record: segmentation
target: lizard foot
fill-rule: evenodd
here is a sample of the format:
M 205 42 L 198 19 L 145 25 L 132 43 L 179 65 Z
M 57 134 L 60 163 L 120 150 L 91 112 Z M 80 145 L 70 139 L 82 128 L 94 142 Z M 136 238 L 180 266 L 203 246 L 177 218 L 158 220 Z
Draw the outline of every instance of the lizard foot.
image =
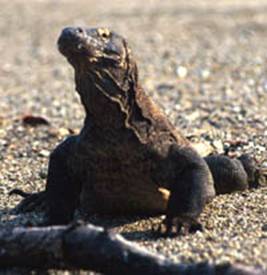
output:
M 203 231 L 203 227 L 202 226 L 198 221 L 192 220 L 187 220 L 176 217 L 170 218 L 171 217 L 166 217 L 158 227 L 155 231 L 156 234 L 162 237 L 173 237 L 181 235 L 186 235 L 194 233 L 197 231 Z
M 46 192 L 44 191 L 39 192 L 30 194 L 31 193 L 22 192 L 24 191 L 18 189 L 14 189 L 8 194 L 10 195 L 14 195 L 14 194 L 22 196 L 24 198 L 16 207 L 12 209 L 11 213 L 14 214 L 24 213 L 36 210 L 37 209 L 41 211 L 43 211 L 45 210 L 47 206 L 46 201 Z

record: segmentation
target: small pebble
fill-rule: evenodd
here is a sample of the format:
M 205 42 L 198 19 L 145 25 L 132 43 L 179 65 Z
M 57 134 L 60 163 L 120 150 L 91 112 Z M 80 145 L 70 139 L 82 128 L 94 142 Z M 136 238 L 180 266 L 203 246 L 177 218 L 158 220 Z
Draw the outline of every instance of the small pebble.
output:
M 39 152 L 39 156 L 44 157 L 49 157 L 50 155 L 50 151 L 44 149 Z
M 176 70 L 176 73 L 178 77 L 182 79 L 186 77 L 188 73 L 188 71 L 186 67 L 182 66 L 178 66 Z

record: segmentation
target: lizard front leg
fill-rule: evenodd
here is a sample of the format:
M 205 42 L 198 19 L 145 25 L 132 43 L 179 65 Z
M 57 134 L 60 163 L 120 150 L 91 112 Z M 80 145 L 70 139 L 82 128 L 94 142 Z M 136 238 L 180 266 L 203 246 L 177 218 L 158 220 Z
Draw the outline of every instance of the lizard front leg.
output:
M 170 174 L 170 196 L 167 207 L 165 220 L 159 229 L 159 233 L 170 236 L 171 235 L 177 235 L 183 233 L 185 234 L 192 233 L 203 228 L 202 227 L 198 220 L 198 218 L 206 203 L 212 199 L 215 195 L 215 192 L 211 175 L 207 165 L 203 159 L 192 149 L 187 147 L 182 148 L 175 145 L 170 148 L 170 150 L 167 162 L 170 170 L 169 176 Z
M 81 186 L 80 185 L 80 180 L 72 174 L 69 163 L 70 158 L 73 154 L 74 149 L 76 142 L 76 135 L 68 138 L 56 147 L 50 156 L 47 182 L 45 191 L 29 194 L 17 189 L 11 190 L 10 195 L 17 194 L 25 198 L 15 207 L 13 212 L 20 213 L 43 209 L 47 212 L 47 220 L 46 224 L 65 224 L 71 221 L 75 210 L 78 205 Z
M 51 155 L 49 165 L 47 182 L 46 189 L 46 193 L 48 208 L 48 224 L 64 224 L 68 223 L 73 219 L 74 211 L 78 207 L 80 194 L 81 190 L 81 182 L 78 176 L 73 173 L 73 169 L 71 169 L 71 158 L 73 158 L 74 150 L 76 142 L 76 137 L 74 136 L 68 138 L 55 149 Z

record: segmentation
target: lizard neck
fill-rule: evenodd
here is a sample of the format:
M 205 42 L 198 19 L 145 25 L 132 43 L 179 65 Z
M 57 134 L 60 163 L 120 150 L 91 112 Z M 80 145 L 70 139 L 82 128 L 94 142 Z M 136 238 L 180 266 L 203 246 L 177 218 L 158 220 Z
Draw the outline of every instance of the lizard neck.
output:
M 85 124 L 89 120 L 99 129 L 104 133 L 108 131 L 114 132 L 126 130 L 130 130 L 135 135 L 136 135 L 141 142 L 146 142 L 151 123 L 149 117 L 144 117 L 142 107 L 136 97 L 145 97 L 143 90 L 139 86 L 137 79 L 130 76 L 121 78 L 120 76 L 114 77 L 111 72 L 105 70 L 100 73 L 96 72 L 90 75 L 75 75 L 76 83 L 76 89 L 79 94 L 86 113 L 86 119 Z

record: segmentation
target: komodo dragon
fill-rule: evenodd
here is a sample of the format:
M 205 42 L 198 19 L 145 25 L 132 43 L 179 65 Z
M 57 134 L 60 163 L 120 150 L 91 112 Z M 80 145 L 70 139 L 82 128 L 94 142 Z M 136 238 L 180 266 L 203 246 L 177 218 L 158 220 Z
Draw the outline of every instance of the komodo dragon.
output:
M 79 207 L 88 213 L 95 212 L 115 215 L 134 214 L 166 214 L 166 218 L 163 223 L 160 230 L 167 235 L 174 230 L 178 235 L 182 228 L 186 233 L 195 231 L 202 228 L 198 218 L 204 207 L 215 195 L 213 179 L 207 164 L 193 148 L 183 134 L 173 126 L 150 98 L 145 93 L 138 80 L 138 71 L 136 63 L 131 51 L 125 39 L 119 35 L 105 28 L 86 29 L 82 28 L 65 28 L 59 37 L 58 44 L 59 51 L 65 56 L 74 69 L 76 89 L 79 94 L 86 113 L 83 127 L 78 135 L 69 137 L 55 148 L 50 157 L 47 182 L 45 191 L 31 194 L 27 194 L 19 190 L 14 190 L 10 193 L 20 194 L 26 197 L 17 207 L 18 212 L 32 210 L 40 203 L 46 203 L 47 209 L 48 224 L 65 224 L 72 220 L 75 209 Z M 210 166 L 210 159 L 215 157 L 206 159 Z M 216 174 L 216 169 L 211 170 Z

